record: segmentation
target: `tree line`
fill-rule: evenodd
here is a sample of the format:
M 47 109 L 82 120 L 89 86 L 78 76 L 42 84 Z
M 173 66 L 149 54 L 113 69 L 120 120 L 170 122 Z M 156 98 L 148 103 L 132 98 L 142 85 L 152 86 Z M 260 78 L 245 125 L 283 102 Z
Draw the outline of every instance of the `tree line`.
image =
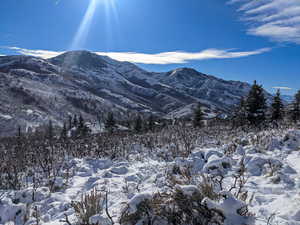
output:
M 261 128 L 272 125 L 276 126 L 286 120 L 296 123 L 300 121 L 300 89 L 295 96 L 293 103 L 285 106 L 281 96 L 280 90 L 278 90 L 272 100 L 271 104 L 267 104 L 265 93 L 262 86 L 255 81 L 254 82 L 247 96 L 241 98 L 240 103 L 234 108 L 232 116 L 224 120 L 227 124 L 231 123 L 233 128 L 242 127 L 261 127 Z M 131 131 L 136 133 L 149 132 L 153 132 L 164 127 L 171 122 L 167 119 L 163 119 L 153 114 L 147 116 L 139 114 L 137 114 L 129 120 L 119 120 L 115 116 L 113 112 L 109 112 L 100 125 L 101 127 L 103 123 L 103 131 L 110 133 L 118 132 L 123 125 L 124 130 Z M 76 138 L 85 138 L 92 132 L 82 115 L 69 115 L 68 119 L 63 125 L 59 132 L 55 129 L 53 127 L 52 121 L 49 121 L 45 131 L 48 139 L 51 140 L 56 134 L 60 132 L 59 138 L 66 139 L 69 137 Z M 187 123 L 196 128 L 200 128 L 204 126 L 203 122 L 205 119 L 201 104 L 199 103 L 195 108 L 191 116 L 187 119 L 175 120 L 186 125 Z M 18 132 L 18 136 L 22 135 L 20 126 Z
M 289 120 L 295 123 L 299 122 L 300 118 L 300 89 L 295 96 L 292 104 L 285 106 L 282 99 L 281 94 L 279 88 L 273 98 L 272 102 L 269 107 L 261 84 L 260 86 L 255 80 L 249 93 L 246 97 L 242 98 L 239 105 L 234 111 L 232 119 L 232 123 L 234 127 L 245 126 L 251 126 L 260 127 L 264 125 L 271 124 L 277 125 L 285 120 Z

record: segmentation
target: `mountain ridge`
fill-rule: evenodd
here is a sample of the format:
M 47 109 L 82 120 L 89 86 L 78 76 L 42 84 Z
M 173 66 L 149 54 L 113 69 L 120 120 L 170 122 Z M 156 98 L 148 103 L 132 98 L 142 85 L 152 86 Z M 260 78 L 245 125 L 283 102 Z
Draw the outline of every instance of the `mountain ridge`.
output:
M 188 112 L 196 103 L 201 103 L 209 117 L 222 113 L 230 113 L 234 105 L 238 103 L 241 97 L 247 94 L 251 86 L 245 82 L 235 81 L 228 81 L 196 71 L 195 69 L 183 67 L 166 72 L 149 72 L 129 62 L 120 62 L 105 56 L 100 56 L 87 51 L 71 51 L 49 59 L 44 59 L 31 56 L 0 56 L 0 94 L 0 123 L 3 127 L 1 135 L 6 132 L 10 133 L 15 130 L 17 125 L 33 129 L 39 125 L 50 120 L 61 126 L 63 121 L 71 114 L 81 114 L 86 118 L 94 121 L 98 119 L 99 114 L 104 115 L 109 111 L 113 111 L 119 116 L 126 119 L 131 112 L 152 113 L 169 118 L 186 116 L 184 112 Z M 268 100 L 272 96 L 266 93 Z

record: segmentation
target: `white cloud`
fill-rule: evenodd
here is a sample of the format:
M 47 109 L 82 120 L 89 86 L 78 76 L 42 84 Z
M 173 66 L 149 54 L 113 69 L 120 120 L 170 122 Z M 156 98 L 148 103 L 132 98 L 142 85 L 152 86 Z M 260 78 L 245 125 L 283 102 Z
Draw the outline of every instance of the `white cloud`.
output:
M 197 60 L 220 59 L 239 58 L 244 57 L 261 54 L 267 52 L 271 50 L 271 48 L 263 48 L 258 50 L 250 51 L 239 51 L 229 50 L 211 49 L 207 49 L 196 53 L 179 51 L 169 52 L 164 52 L 155 54 L 151 54 L 131 52 L 94 52 L 95 54 L 107 56 L 113 59 L 120 61 L 126 61 L 135 63 L 148 64 L 181 64 L 186 63 L 192 60 Z M 54 57 L 65 52 L 61 51 L 35 50 L 25 49 L 17 47 L 9 47 L 10 50 L 14 50 L 20 54 L 26 55 L 30 55 L 43 58 L 49 58 Z
M 281 86 L 277 86 L 279 87 L 271 87 L 274 89 L 289 90 L 292 90 L 292 88 Z
M 249 25 L 248 33 L 252 35 L 267 37 L 275 41 L 284 42 L 291 42 L 295 43 L 300 44 L 300 0 L 266 0 L 262 1 L 256 0 L 231 0 L 227 2 L 230 4 L 235 4 L 239 5 L 238 11 L 242 13 L 241 19 L 248 22 L 250 22 Z
M 29 55 L 37 57 L 45 58 L 46 59 L 54 57 L 59 55 L 65 52 L 61 51 L 57 51 L 39 50 L 33 50 L 27 49 L 16 47 L 8 47 L 8 49 L 13 50 L 20 54 L 25 55 Z

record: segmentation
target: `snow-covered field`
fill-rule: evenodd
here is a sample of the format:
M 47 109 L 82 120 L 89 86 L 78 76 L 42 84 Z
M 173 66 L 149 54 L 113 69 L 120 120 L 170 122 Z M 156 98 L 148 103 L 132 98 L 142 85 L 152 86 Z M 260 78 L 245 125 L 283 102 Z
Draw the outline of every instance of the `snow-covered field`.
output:
M 67 159 L 63 168 L 55 179 L 55 187 L 51 194 L 48 187 L 33 187 L 31 177 L 27 179 L 28 187 L 18 191 L 0 191 L 0 224 L 39 224 L 50 225 L 69 224 L 65 222 L 66 214 L 71 224 L 76 224 L 77 220 L 74 209 L 71 205 L 71 201 L 80 201 L 83 194 L 88 193 L 95 189 L 100 192 L 107 193 L 107 209 L 115 224 L 119 224 L 119 218 L 125 208 L 135 211 L 142 198 L 149 198 L 156 193 L 167 193 L 174 187 L 172 181 L 177 180 L 176 187 L 186 193 L 193 192 L 197 185 L 203 181 L 203 177 L 210 177 L 220 181 L 221 186 L 214 183 L 215 191 L 226 197 L 222 200 L 212 200 L 206 199 L 208 207 L 218 208 L 225 217 L 224 224 L 231 225 L 255 224 L 262 225 L 272 224 L 293 225 L 300 225 L 300 130 L 288 130 L 284 132 L 271 131 L 259 134 L 251 133 L 242 137 L 238 137 L 229 144 L 219 147 L 196 147 L 188 157 L 172 157 L 171 149 L 162 147 L 151 152 L 138 145 L 132 146 L 132 151 L 126 159 L 105 159 L 87 158 L 81 159 L 73 158 Z M 104 209 L 103 215 L 95 215 L 91 220 L 101 222 L 98 224 L 112 224 Z M 249 213 L 247 217 L 239 215 L 237 212 L 244 204 L 248 204 Z M 189 179 L 175 172 L 176 167 L 179 171 L 188 170 Z M 243 168 L 245 169 L 245 174 L 240 175 Z M 242 195 L 236 195 L 239 190 Z M 245 199 L 245 203 L 238 199 Z

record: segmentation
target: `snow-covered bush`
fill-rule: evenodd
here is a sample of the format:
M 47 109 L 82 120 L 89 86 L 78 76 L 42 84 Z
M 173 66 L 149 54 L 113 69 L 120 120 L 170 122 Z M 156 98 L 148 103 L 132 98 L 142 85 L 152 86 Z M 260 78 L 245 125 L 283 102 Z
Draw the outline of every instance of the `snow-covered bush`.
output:
M 217 202 L 207 198 L 203 200 L 203 204 L 210 210 L 215 210 L 221 212 L 221 213 L 224 218 L 222 225 L 249 225 L 254 224 L 255 219 L 253 214 L 249 213 L 247 204 L 244 202 L 235 198 L 231 192 L 226 192 L 224 191 L 219 194 L 222 196 L 221 201 Z
M 75 211 L 75 213 L 79 223 L 82 225 L 101 225 L 97 222 L 98 223 L 90 223 L 90 220 L 95 221 L 95 216 L 93 219 L 93 216 L 102 214 L 105 197 L 101 192 L 99 192 L 95 189 L 89 193 L 82 195 L 81 200 L 82 201 L 72 201 L 71 205 Z
M 247 225 L 251 224 L 254 220 L 253 216 L 248 211 L 247 205 L 242 201 L 237 199 L 229 192 L 222 192 L 219 194 L 216 193 L 213 195 L 206 192 L 200 187 L 192 185 L 176 185 L 171 192 L 151 194 L 138 194 L 129 201 L 120 218 L 120 224 L 125 225 L 137 225 L 141 224 L 162 225 L 176 224 L 179 225 L 196 225 L 200 224 L 213 225 L 217 224 L 222 225 Z
M 94 134 L 89 137 L 74 139 L 70 137 L 64 140 L 54 138 L 50 141 L 37 133 L 21 138 L 0 139 L 0 205 L 1 225 L 9 222 L 19 225 L 34 225 L 38 224 L 77 225 L 87 224 L 108 225 L 114 224 L 107 212 L 108 206 L 113 219 L 125 225 L 140 225 L 144 223 L 155 225 L 183 224 L 188 225 L 205 223 L 214 224 L 246 225 L 251 224 L 253 217 L 248 211 L 255 212 L 259 219 L 281 210 L 281 204 L 287 204 L 287 198 L 293 205 L 298 203 L 291 200 L 300 186 L 299 177 L 299 132 L 286 129 L 256 131 L 250 130 L 237 130 L 221 126 L 211 127 L 194 130 L 190 127 L 176 127 L 168 126 L 155 132 L 139 134 L 128 133 Z M 284 208 L 280 218 L 289 225 L 289 218 L 299 222 L 297 206 Z M 109 200 L 100 192 L 89 193 L 95 188 L 99 190 L 109 190 L 112 194 Z M 80 193 L 87 193 L 80 198 Z M 149 194 L 138 194 L 146 191 Z M 68 216 L 70 224 L 65 220 Z M 127 203 L 125 208 L 123 202 Z

